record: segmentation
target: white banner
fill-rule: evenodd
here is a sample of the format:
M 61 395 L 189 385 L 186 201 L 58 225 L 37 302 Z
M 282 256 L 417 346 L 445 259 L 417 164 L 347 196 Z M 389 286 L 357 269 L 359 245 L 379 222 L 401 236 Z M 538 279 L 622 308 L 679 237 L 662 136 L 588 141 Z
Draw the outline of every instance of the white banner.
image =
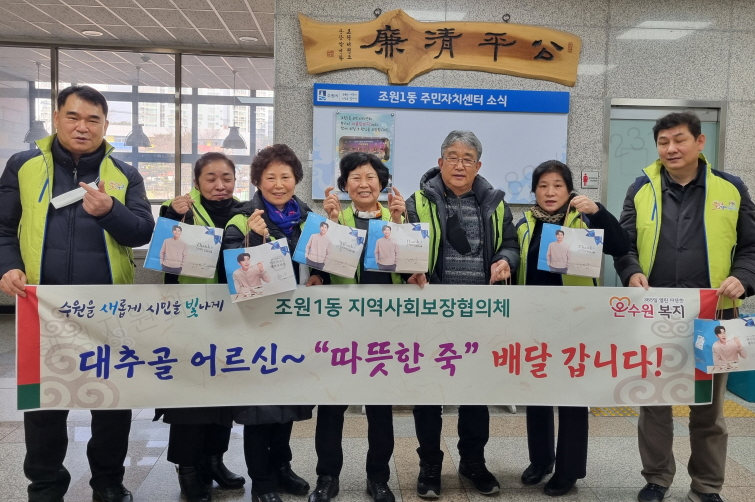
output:
M 312 287 L 234 304 L 225 285 L 137 285 L 133 286 L 29 286 L 27 299 L 18 299 L 18 358 L 19 408 L 126 408 L 266 404 L 468 404 L 613 405 L 691 404 L 709 400 L 710 376 L 694 372 L 693 323 L 703 305 L 715 305 L 714 290 L 680 289 L 428 285 L 422 290 L 412 285 Z

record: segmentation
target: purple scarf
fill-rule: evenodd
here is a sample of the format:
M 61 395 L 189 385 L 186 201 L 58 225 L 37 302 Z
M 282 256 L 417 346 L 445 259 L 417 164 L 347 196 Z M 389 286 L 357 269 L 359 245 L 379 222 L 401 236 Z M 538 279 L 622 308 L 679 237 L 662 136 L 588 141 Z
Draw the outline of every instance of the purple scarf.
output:
M 265 206 L 267 214 L 272 223 L 273 223 L 283 232 L 286 237 L 290 238 L 293 232 L 295 226 L 299 223 L 301 216 L 298 203 L 292 198 L 281 211 L 262 197 L 263 202 Z

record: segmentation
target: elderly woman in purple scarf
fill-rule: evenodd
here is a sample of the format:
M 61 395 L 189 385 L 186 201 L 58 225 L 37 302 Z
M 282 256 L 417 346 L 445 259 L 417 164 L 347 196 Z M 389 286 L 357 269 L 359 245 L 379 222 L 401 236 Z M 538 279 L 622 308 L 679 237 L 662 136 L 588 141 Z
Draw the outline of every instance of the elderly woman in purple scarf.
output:
M 277 239 L 286 238 L 290 249 L 295 249 L 310 208 L 294 195 L 296 184 L 303 179 L 303 166 L 291 148 L 282 144 L 276 144 L 260 150 L 251 164 L 251 181 L 258 189 L 251 200 L 241 207 L 238 215 L 230 220 L 224 234 L 223 249 L 244 248 L 247 235 L 249 246 L 261 245 L 267 236 Z M 292 471 L 290 463 L 292 454 L 289 444 L 293 422 L 311 418 L 313 406 L 249 406 L 236 408 L 235 419 L 237 423 L 244 425 L 244 450 L 248 471 L 252 481 L 252 497 L 254 502 L 281 502 L 278 492 L 282 491 L 296 495 L 306 495 L 310 488 L 308 483 Z M 328 275 L 315 270 L 306 282 L 306 286 L 323 284 L 323 280 L 328 281 Z M 294 263 L 295 280 L 300 284 L 300 276 L 308 267 Z

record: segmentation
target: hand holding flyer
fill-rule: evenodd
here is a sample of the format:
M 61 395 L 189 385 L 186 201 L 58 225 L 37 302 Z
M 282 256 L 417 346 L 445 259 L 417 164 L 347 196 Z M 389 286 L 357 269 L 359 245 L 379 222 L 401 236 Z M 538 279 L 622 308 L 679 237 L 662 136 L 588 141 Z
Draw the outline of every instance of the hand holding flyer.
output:
M 218 228 L 186 224 L 160 216 L 157 221 L 153 235 L 144 264 L 144 268 L 156 270 L 171 274 L 209 279 L 215 276 L 221 245 L 223 230 Z
M 600 276 L 603 248 L 604 229 L 573 228 L 546 223 L 544 222 L 537 269 L 549 272 L 577 276 L 596 278 Z
M 289 248 L 286 239 L 280 239 L 272 242 L 263 243 L 262 245 L 237 249 L 228 249 L 224 251 L 226 273 L 228 278 L 228 286 L 234 303 L 293 290 L 297 287 Z
M 365 231 L 336 223 L 314 213 L 309 213 L 300 238 L 293 256 L 294 261 L 305 264 L 309 267 L 343 277 L 354 278 L 360 260 L 366 235 Z
M 429 223 L 414 223 L 400 224 L 376 219 L 370 221 L 369 225 L 367 246 L 364 263 L 365 269 L 376 271 L 406 273 L 418 273 L 427 272 L 428 268 L 429 244 Z

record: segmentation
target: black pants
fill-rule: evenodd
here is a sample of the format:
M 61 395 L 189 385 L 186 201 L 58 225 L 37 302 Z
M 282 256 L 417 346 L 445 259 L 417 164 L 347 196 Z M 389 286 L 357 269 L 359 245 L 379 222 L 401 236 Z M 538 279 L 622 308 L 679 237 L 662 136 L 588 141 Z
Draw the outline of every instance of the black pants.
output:
M 366 412 L 368 427 L 368 450 L 366 462 L 366 468 L 367 478 L 375 482 L 388 482 L 390 475 L 389 463 L 394 449 L 394 440 L 392 416 L 392 405 L 367 405 Z M 343 454 L 342 441 L 344 418 L 344 414 L 348 407 L 344 405 L 318 405 L 315 441 L 315 446 L 318 458 L 316 472 L 318 476 L 327 475 L 339 477 L 343 464 Z
M 30 502 L 62 499 L 68 488 L 71 478 L 63 463 L 68 446 L 67 423 L 68 410 L 45 410 L 24 412 L 24 425 L 26 448 L 26 456 L 24 462 L 24 473 L 31 482 L 28 488 Z M 90 482 L 91 488 L 99 490 L 122 483 L 125 470 L 124 463 L 128 448 L 128 439 L 131 423 L 131 410 L 92 410 L 91 437 L 87 446 L 87 455 L 92 475 Z
M 257 494 L 263 494 L 277 491 L 277 479 L 276 472 L 278 468 L 292 459 L 292 452 L 289 444 L 292 430 L 293 422 L 280 424 L 245 425 L 243 437 L 245 459 L 249 475 L 252 481 L 253 492 Z
M 484 448 L 489 438 L 489 412 L 487 406 L 481 405 L 459 405 L 458 428 L 459 439 L 458 445 L 461 461 L 484 460 Z M 443 453 L 440 446 L 442 426 L 442 406 L 428 405 L 416 405 L 413 411 L 415 422 L 415 429 L 419 444 L 417 451 L 421 460 L 430 463 L 442 463 Z
M 170 424 L 170 430 L 167 457 L 168 461 L 183 466 L 197 466 L 203 458 L 218 455 L 223 455 L 228 449 L 231 432 L 231 428 L 216 424 Z
M 588 442 L 588 407 L 558 407 L 559 418 L 558 439 L 557 448 L 554 444 L 554 412 L 552 406 L 527 406 L 526 415 L 529 456 L 530 462 L 539 465 L 549 465 L 555 461 L 555 473 L 570 479 L 580 479 L 585 477 L 586 473 Z

